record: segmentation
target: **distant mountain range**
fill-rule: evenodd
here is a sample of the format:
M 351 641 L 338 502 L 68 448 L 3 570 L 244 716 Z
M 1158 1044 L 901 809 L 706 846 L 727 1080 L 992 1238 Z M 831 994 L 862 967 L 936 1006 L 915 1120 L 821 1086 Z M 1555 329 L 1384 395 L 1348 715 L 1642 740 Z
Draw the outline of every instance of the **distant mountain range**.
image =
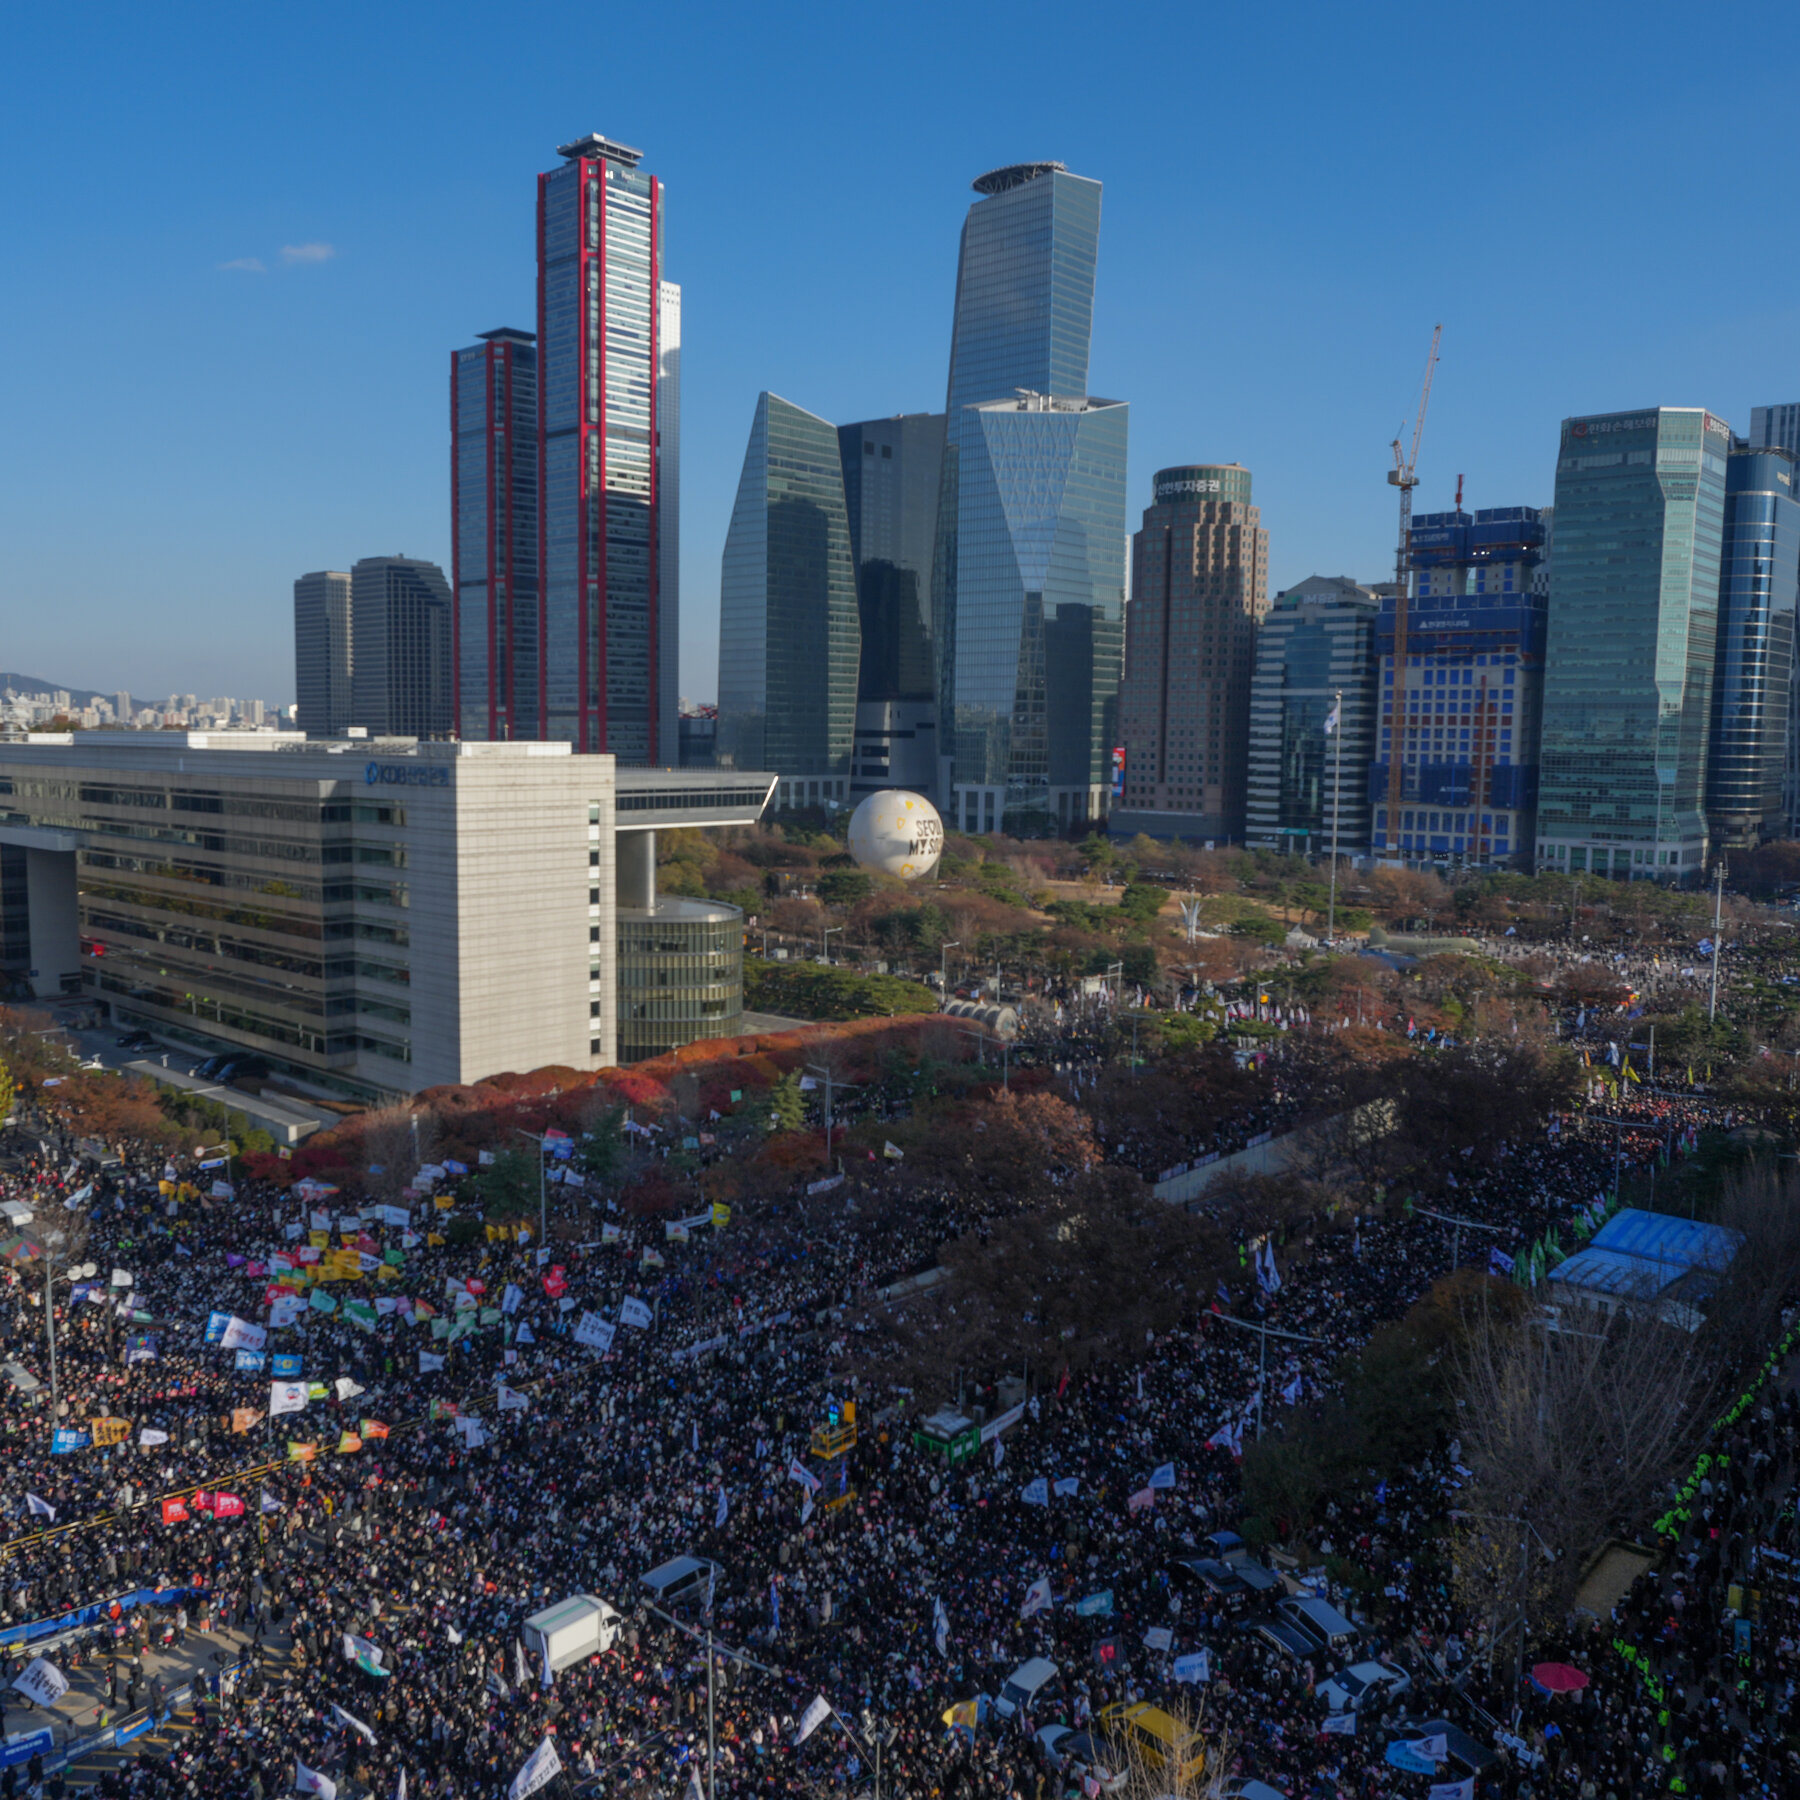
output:
M 41 694 L 47 697 L 56 692 L 68 692 L 72 706 L 80 707 L 88 706 L 99 700 L 105 700 L 110 704 L 114 693 L 69 686 L 41 678 L 18 673 L 0 671 L 0 695 L 9 688 L 21 695 Z

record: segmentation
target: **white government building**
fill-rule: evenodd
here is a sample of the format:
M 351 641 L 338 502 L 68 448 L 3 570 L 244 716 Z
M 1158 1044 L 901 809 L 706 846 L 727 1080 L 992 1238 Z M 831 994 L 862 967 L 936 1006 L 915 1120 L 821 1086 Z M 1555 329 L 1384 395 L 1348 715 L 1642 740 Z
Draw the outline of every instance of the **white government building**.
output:
M 655 831 L 754 823 L 769 798 L 774 776 L 734 770 L 618 768 L 610 755 L 574 755 L 566 743 L 125 731 L 40 734 L 0 741 L 0 960 L 14 984 L 46 998 L 77 994 L 103 1003 L 115 1023 L 144 1025 L 168 1040 L 246 1053 L 322 1091 L 369 1101 L 556 1063 L 586 1070 L 644 1058 L 696 1038 L 735 1034 L 742 1008 L 742 914 L 724 904 L 656 895 Z

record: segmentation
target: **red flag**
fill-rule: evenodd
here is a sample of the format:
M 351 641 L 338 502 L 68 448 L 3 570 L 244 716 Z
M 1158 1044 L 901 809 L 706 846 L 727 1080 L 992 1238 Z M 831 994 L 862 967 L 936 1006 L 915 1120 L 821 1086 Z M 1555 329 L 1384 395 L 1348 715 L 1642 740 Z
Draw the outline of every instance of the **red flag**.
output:
M 214 1496 L 210 1491 L 202 1489 L 196 1491 L 192 1497 L 191 1504 L 194 1510 L 209 1513 L 213 1510 Z
M 1066 1366 L 1060 1376 L 1056 1395 L 1060 1399 L 1065 1394 L 1069 1381 L 1069 1371 Z
M 214 1495 L 213 1511 L 215 1519 L 224 1519 L 242 1515 L 245 1511 L 245 1504 L 241 1497 L 231 1493 L 219 1492 Z
M 187 1521 L 190 1516 L 186 1503 L 180 1497 L 163 1500 L 161 1511 L 162 1521 L 166 1524 Z

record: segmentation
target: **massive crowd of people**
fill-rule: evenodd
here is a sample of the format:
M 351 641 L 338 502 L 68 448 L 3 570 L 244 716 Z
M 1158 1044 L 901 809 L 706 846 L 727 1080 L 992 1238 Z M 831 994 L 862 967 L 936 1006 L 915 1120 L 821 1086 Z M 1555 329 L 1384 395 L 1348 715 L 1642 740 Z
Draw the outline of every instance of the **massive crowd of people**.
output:
M 1134 1359 L 1039 1381 L 1008 1430 L 955 1466 L 914 1437 L 919 1417 L 957 1394 L 872 1389 L 849 1374 L 856 1305 L 980 1219 L 993 1197 L 892 1183 L 889 1197 L 799 1199 L 671 1242 L 663 1225 L 596 1209 L 582 1242 L 445 1241 L 444 1216 L 421 1198 L 402 1225 L 349 1193 L 301 1196 L 243 1181 L 229 1198 L 170 1197 L 169 1169 L 139 1160 L 98 1175 L 42 1125 L 10 1139 L 0 1190 L 35 1214 L 24 1235 L 67 1234 L 60 1264 L 23 1256 L 0 1273 L 0 1354 L 44 1385 L 8 1395 L 0 1428 L 0 1626 L 163 1584 L 255 1636 L 286 1632 L 299 1651 L 214 1693 L 174 1754 L 121 1755 L 96 1791 L 141 1797 L 274 1795 L 316 1770 L 348 1794 L 491 1800 L 549 1737 L 575 1787 L 603 1795 L 778 1795 L 866 1786 L 879 1738 L 887 1794 L 1059 1797 L 1066 1788 L 1033 1734 L 1141 1698 L 1199 1717 L 1218 1758 L 1290 1795 L 1424 1794 L 1429 1781 L 1385 1759 L 1403 1704 L 1371 1705 L 1353 1731 L 1326 1730 L 1328 1657 L 1283 1657 L 1172 1571 L 1243 1521 L 1237 1453 L 1245 1437 L 1332 1383 L 1337 1362 L 1447 1271 L 1452 1240 L 1441 1223 L 1397 1212 L 1273 1249 L 1279 1286 L 1249 1272 Z M 1373 1578 L 1365 1655 L 1411 1669 L 1410 1717 L 1449 1716 L 1496 1753 L 1483 1793 L 1800 1793 L 1800 1766 L 1785 1749 L 1795 1669 L 1794 1403 L 1778 1383 L 1734 1429 L 1678 1552 L 1605 1619 L 1542 1648 L 1590 1677 L 1582 1693 L 1546 1698 L 1490 1656 L 1423 1546 L 1456 1490 L 1455 1446 L 1446 1440 L 1399 1479 L 1334 1500 L 1323 1545 Z M 1499 1228 L 1460 1247 L 1465 1262 L 1526 1248 L 1612 1185 L 1616 1144 L 1602 1135 L 1555 1129 L 1457 1177 L 1457 1211 Z M 551 1677 L 519 1640 L 529 1614 L 583 1591 L 610 1601 L 627 1621 L 612 1651 Z M 639 1605 L 641 1575 L 683 1553 L 719 1566 L 689 1625 L 714 1634 L 712 1769 L 707 1765 L 708 1669 L 703 1640 Z M 219 1314 L 264 1331 L 294 1272 L 349 1254 L 355 1276 L 306 1288 L 299 1318 L 246 1350 Z M 972 1730 L 943 1717 L 1039 1655 L 1058 1676 L 1011 1716 L 984 1705 Z M 849 1400 L 858 1414 L 855 1447 L 836 1459 L 812 1454 L 812 1432 Z M 275 1355 L 299 1357 L 304 1405 L 280 1413 Z M 1225 1307 L 1293 1334 L 1268 1347 L 1216 1316 Z M 1708 1102 L 1626 1097 L 1619 1106 L 1708 1116 Z M 54 1419 L 43 1301 L 58 1313 Z M 1746 1636 L 1743 1589 L 1758 1582 L 1763 1612 Z M 1369 1600 L 1325 1580 L 1320 1592 L 1364 1612 Z M 818 1695 L 835 1710 L 802 1736 Z

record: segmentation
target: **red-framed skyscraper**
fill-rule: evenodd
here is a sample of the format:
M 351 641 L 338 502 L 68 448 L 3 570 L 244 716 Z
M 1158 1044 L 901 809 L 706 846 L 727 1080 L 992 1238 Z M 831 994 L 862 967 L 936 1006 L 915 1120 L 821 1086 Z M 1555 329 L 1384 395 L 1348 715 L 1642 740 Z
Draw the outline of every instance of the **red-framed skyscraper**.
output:
M 562 165 L 539 176 L 537 204 L 537 332 L 494 332 L 453 360 L 453 498 L 456 547 L 458 729 L 463 737 L 568 740 L 580 752 L 613 752 L 624 764 L 673 764 L 677 761 L 678 495 L 680 288 L 661 277 L 663 184 L 640 168 L 642 153 L 593 133 L 561 147 Z

